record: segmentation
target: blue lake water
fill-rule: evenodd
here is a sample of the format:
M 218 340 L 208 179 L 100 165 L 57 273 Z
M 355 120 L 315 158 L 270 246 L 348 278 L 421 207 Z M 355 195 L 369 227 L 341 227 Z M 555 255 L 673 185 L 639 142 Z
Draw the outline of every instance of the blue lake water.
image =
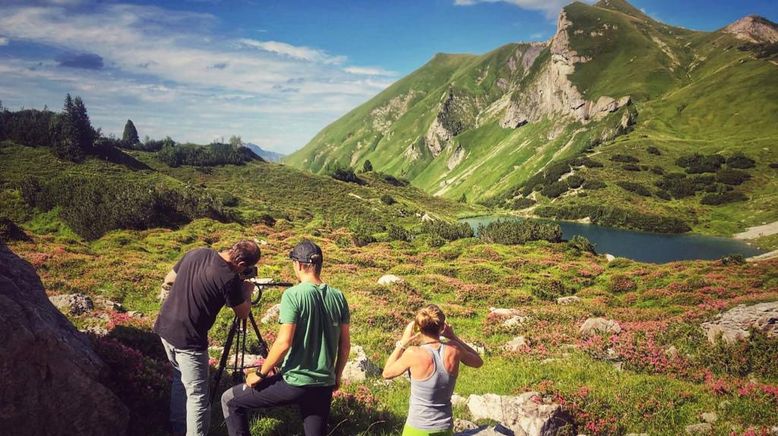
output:
M 682 260 L 709 259 L 718 259 L 726 255 L 739 254 L 748 257 L 762 254 L 762 250 L 738 240 L 693 234 L 663 234 L 626 230 L 566 221 L 551 221 L 560 225 L 564 239 L 569 239 L 576 235 L 584 236 L 595 245 L 597 253 L 606 253 L 645 262 L 660 263 Z M 506 216 L 482 216 L 461 220 L 471 225 L 475 231 L 479 225 L 486 225 L 497 220 L 522 220 L 526 218 Z

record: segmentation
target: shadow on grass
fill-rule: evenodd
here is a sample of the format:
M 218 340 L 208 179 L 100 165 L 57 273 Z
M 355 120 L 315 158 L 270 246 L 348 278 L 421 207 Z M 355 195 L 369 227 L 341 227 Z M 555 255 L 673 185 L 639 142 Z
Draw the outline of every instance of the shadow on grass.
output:
M 134 171 L 143 170 L 151 170 L 152 168 L 117 148 L 113 147 L 99 149 L 95 153 L 96 156 L 102 159 L 112 163 L 124 166 L 129 169 Z

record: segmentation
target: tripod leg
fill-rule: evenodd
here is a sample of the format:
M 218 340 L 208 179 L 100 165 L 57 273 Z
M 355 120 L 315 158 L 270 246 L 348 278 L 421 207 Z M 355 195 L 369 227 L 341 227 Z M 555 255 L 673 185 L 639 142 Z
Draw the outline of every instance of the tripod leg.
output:
M 252 313 L 250 313 L 248 318 L 257 336 L 259 343 L 259 352 L 262 357 L 266 358 L 268 354 L 268 346 L 266 342 L 263 338 L 257 325 Z
M 212 386 L 210 390 L 210 399 L 209 401 L 212 405 L 221 378 L 227 363 L 227 361 L 231 346 L 238 327 L 238 319 L 236 316 L 233 321 L 226 340 L 216 373 L 213 380 Z

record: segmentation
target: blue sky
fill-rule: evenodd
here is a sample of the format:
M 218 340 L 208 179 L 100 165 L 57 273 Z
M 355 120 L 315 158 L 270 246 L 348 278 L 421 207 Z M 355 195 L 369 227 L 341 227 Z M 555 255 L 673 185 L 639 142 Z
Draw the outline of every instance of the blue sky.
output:
M 404 75 L 417 68 L 438 52 L 483 53 L 510 42 L 547 39 L 554 34 L 556 16 L 566 0 L 413 0 L 376 1 L 250 0 L 107 1 L 85 0 L 0 0 L 0 101 L 11 109 L 26 107 L 60 109 L 66 92 L 83 97 L 94 124 L 107 133 L 120 134 L 127 117 L 134 121 L 141 135 L 204 143 L 234 134 L 272 150 L 288 153 L 306 144 L 319 130 Z M 636 0 L 631 3 L 663 22 L 699 30 L 715 30 L 747 14 L 758 14 L 777 21 L 778 0 Z

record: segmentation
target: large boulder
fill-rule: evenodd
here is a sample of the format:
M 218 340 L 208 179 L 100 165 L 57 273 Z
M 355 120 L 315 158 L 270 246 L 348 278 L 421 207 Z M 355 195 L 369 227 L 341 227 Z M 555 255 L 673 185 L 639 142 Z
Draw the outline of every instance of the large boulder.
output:
M 701 324 L 710 342 L 715 342 L 719 337 L 727 343 L 732 343 L 749 337 L 751 328 L 763 332 L 769 337 L 778 337 L 778 301 L 751 305 L 739 305 L 717 316 L 714 320 Z
M 377 376 L 381 372 L 380 368 L 371 361 L 370 361 L 362 347 L 358 345 L 354 345 L 351 349 L 351 355 L 353 356 L 346 364 L 343 371 L 342 377 L 344 381 L 355 382 L 360 382 L 364 381 L 369 377 Z
M 128 410 L 116 396 L 99 381 L 106 375 L 106 366 L 93 350 L 87 337 L 78 331 L 48 300 L 42 284 L 33 267 L 10 251 L 5 245 L 0 244 L 0 373 L 3 379 L 0 388 L 0 433 L 20 435 L 122 435 L 127 433 Z
M 90 312 L 94 310 L 94 304 L 91 298 L 85 294 L 77 293 L 75 294 L 65 294 L 52 296 L 48 298 L 54 306 L 62 312 L 73 315 L 81 315 Z
M 589 336 L 597 334 L 606 333 L 617 334 L 621 332 L 621 327 L 617 321 L 599 317 L 586 319 L 580 328 L 579 333 L 584 336 Z
M 534 436 L 546 436 L 555 435 L 563 428 L 575 429 L 572 419 L 562 408 L 559 404 L 549 403 L 542 401 L 540 395 L 536 392 L 528 392 L 517 396 L 502 396 L 494 394 L 472 395 L 468 398 L 468 407 L 473 420 L 488 419 L 499 422 L 517 435 Z
M 387 286 L 395 284 L 403 283 L 404 281 L 401 277 L 394 275 L 390 274 L 386 274 L 379 278 L 377 284 Z

